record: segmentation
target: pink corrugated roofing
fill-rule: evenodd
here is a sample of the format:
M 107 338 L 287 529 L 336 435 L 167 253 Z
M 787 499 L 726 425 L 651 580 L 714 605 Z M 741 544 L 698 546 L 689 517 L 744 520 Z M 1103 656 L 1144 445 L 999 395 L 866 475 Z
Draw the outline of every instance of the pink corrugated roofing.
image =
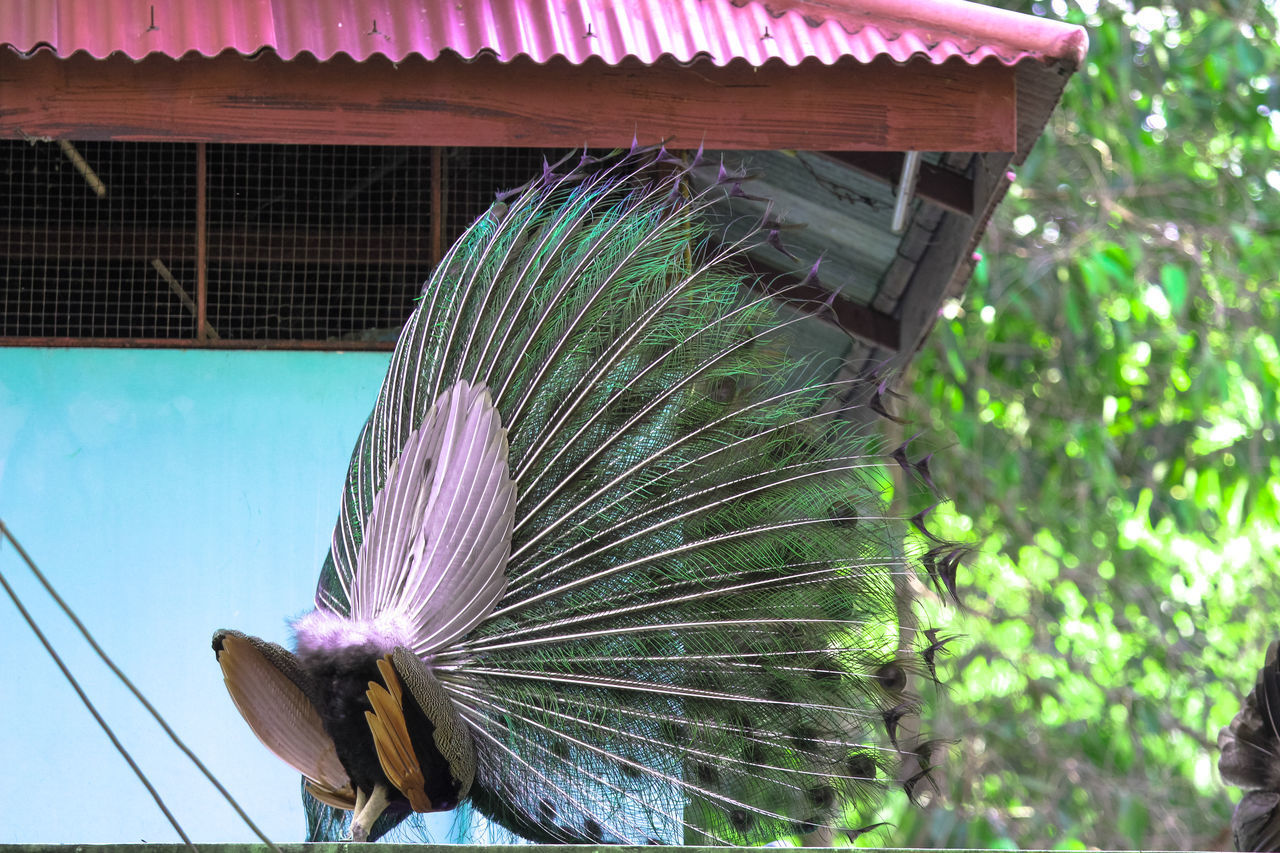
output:
M 666 56 L 685 63 L 703 56 L 720 65 L 739 59 L 757 66 L 774 59 L 793 65 L 809 57 L 828 64 L 847 57 L 863 63 L 884 57 L 900 63 L 917 57 L 938 64 L 954 57 L 974 64 L 990 58 L 1011 65 L 1027 60 L 1078 67 L 1087 42 L 1082 29 L 959 0 L 595 0 L 434 0 L 425 3 L 390 0 L 73 0 L 4 0 L 0 17 L 0 42 L 25 54 L 44 47 L 66 57 L 80 50 L 100 58 L 119 51 L 137 60 L 153 52 L 178 57 L 193 51 L 210 57 L 229 49 L 248 55 L 267 47 L 288 60 L 305 51 L 323 60 L 342 52 L 360 61 L 379 54 L 397 62 L 414 53 L 431 60 L 447 49 L 468 58 L 490 51 L 505 61 L 523 55 L 541 63 L 560 56 L 576 64 L 594 57 L 614 65 L 629 56 L 650 64 Z

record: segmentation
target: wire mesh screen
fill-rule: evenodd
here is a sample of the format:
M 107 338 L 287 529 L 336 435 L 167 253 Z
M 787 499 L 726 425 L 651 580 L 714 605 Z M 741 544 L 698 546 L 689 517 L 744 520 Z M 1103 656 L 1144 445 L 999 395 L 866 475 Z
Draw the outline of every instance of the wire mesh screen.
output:
M 208 320 L 220 337 L 240 340 L 393 340 L 431 266 L 431 151 L 425 148 L 324 146 L 219 145 L 208 148 Z
M 196 143 L 28 142 L 0 140 L 0 343 L 73 343 L 97 340 L 190 346 L 222 344 L 390 347 L 439 255 L 492 201 L 496 192 L 523 184 L 541 172 L 544 155 L 553 161 L 558 153 L 524 149 L 208 144 L 201 159 Z M 202 304 L 206 313 L 206 334 L 198 337 L 196 322 Z
M 144 144 L 104 142 L 61 143 L 2 140 L 0 150 L 0 335 L 56 338 L 105 337 L 182 339 L 194 337 L 195 319 L 152 262 L 159 258 L 176 280 L 194 283 L 196 254 L 194 146 L 166 143 Z
M 521 186 L 541 174 L 544 161 L 553 163 L 565 152 L 535 149 L 489 148 L 451 148 L 445 150 L 443 159 L 444 181 L 447 200 L 444 229 L 446 246 L 451 244 L 492 203 L 497 192 Z

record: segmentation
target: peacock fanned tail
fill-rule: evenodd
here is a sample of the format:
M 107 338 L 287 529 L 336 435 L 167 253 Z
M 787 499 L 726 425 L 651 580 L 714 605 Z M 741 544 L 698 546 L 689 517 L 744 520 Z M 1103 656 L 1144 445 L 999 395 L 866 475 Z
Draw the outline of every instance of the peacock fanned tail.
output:
M 454 794 L 511 832 L 541 842 L 758 844 L 825 827 L 852 832 L 872 820 L 882 791 L 897 784 L 918 791 L 930 749 L 898 726 L 918 708 L 909 684 L 932 674 L 939 638 L 905 614 L 912 577 L 927 575 L 953 594 L 957 548 L 913 531 L 903 487 L 920 488 L 925 467 L 879 441 L 862 414 L 880 408 L 874 386 L 832 379 L 830 365 L 795 357 L 787 343 L 800 320 L 743 278 L 738 262 L 750 248 L 775 238 L 770 222 L 710 226 L 712 205 L 742 191 L 729 171 L 695 190 L 690 167 L 661 151 L 635 151 L 545 174 L 491 207 L 454 245 L 428 282 L 397 344 L 386 379 L 352 456 L 331 552 L 321 574 L 315 602 L 325 644 L 340 645 L 346 624 L 362 624 L 356 645 L 385 629 L 398 649 L 395 672 L 424 671 L 404 692 L 427 704 L 436 746 L 448 759 Z M 313 838 L 329 837 L 349 824 L 335 806 L 309 801 Z M 408 813 L 403 808 L 379 819 L 374 836 Z M 304 616 L 298 644 L 317 643 Z

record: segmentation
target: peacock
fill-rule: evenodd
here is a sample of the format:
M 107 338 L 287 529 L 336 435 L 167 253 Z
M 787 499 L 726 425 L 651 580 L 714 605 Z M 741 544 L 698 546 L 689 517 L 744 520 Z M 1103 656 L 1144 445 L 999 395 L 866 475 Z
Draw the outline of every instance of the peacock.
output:
M 212 641 L 233 701 L 262 743 L 302 774 L 312 839 L 375 840 L 411 814 L 470 807 L 516 835 L 542 843 L 761 844 L 823 828 L 856 836 L 874 817 L 880 792 L 897 785 L 918 793 L 935 746 L 905 723 L 920 707 L 912 685 L 930 678 L 945 637 L 918 624 L 910 598 L 930 578 L 943 598 L 953 597 L 959 548 L 931 534 L 906 493 L 931 493 L 927 462 L 878 439 L 866 412 L 888 413 L 884 381 L 832 378 L 831 364 L 796 356 L 789 344 L 804 313 L 785 309 L 786 288 L 756 286 L 740 262 L 755 245 L 780 242 L 777 220 L 733 210 L 748 175 L 695 157 L 635 147 L 605 156 L 578 154 L 497 200 L 453 245 L 423 288 L 353 452 L 329 555 L 321 568 L 313 611 L 293 622 L 293 650 L 228 629 Z
M 1218 737 L 1220 773 L 1226 782 L 1248 789 L 1235 811 L 1232 820 L 1232 832 L 1237 851 L 1280 851 L 1280 641 L 1273 641 L 1268 648 L 1255 685 L 1245 699 L 1240 710 L 1230 724 L 1221 730 Z

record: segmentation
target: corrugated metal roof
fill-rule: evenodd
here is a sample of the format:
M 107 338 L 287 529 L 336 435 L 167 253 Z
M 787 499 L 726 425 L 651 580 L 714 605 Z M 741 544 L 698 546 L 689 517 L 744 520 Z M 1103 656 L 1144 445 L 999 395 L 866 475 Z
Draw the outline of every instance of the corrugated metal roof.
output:
M 136 60 L 155 52 L 177 58 L 193 51 L 209 57 L 230 49 L 249 56 L 266 47 L 288 60 L 305 51 L 323 60 L 341 52 L 361 61 L 380 54 L 396 62 L 416 53 L 430 60 L 449 50 L 469 59 L 489 51 L 505 61 L 523 55 L 541 63 L 560 56 L 576 64 L 595 57 L 613 65 L 630 56 L 651 64 L 666 55 L 682 63 L 705 57 L 720 66 L 739 59 L 758 66 L 775 59 L 793 65 L 810 58 L 829 64 L 846 57 L 865 63 L 882 57 L 901 63 L 917 57 L 938 64 L 954 58 L 971 63 L 992 59 L 1011 65 L 1027 60 L 1077 67 L 1087 43 L 1083 30 L 1060 23 L 958 0 L 770 0 L 734 3 L 729 0 L 436 0 L 432 2 L 397 2 L 393 0 L 221 0 L 211 3 L 188 0 L 5 0 L 0 18 L 0 42 L 24 54 L 45 48 L 65 57 L 82 50 L 100 59 L 118 51 Z
M 786 233 L 786 242 L 805 258 L 823 254 L 822 281 L 852 303 L 871 306 L 896 322 L 902 348 L 911 353 L 928 330 L 945 290 L 959 291 L 972 269 L 971 253 L 1008 184 L 1006 168 L 1023 160 L 1042 131 L 1071 73 L 1083 62 L 1088 36 L 1078 27 L 959 0 L 412 0 L 7 0 L 0 0 L 0 44 L 25 55 L 47 50 L 63 58 L 82 52 L 97 58 L 239 54 L 250 58 L 265 49 L 289 61 L 305 52 L 323 61 L 344 53 L 359 62 L 380 56 L 395 62 L 418 57 L 431 61 L 448 52 L 469 59 L 488 53 L 505 62 L 516 60 L 620 63 L 629 56 L 649 65 L 707 59 L 717 65 L 818 62 L 1002 63 L 1015 68 L 1018 143 L 1014 152 L 967 152 L 949 168 L 971 180 L 978 206 L 969 217 L 917 202 L 911 227 L 900 237 L 889 230 L 894 188 L 822 154 L 785 151 L 722 152 L 764 174 L 762 194 L 774 199 L 776 216 L 808 227 Z M 790 270 L 790 259 L 767 248 L 755 259 L 762 268 Z

